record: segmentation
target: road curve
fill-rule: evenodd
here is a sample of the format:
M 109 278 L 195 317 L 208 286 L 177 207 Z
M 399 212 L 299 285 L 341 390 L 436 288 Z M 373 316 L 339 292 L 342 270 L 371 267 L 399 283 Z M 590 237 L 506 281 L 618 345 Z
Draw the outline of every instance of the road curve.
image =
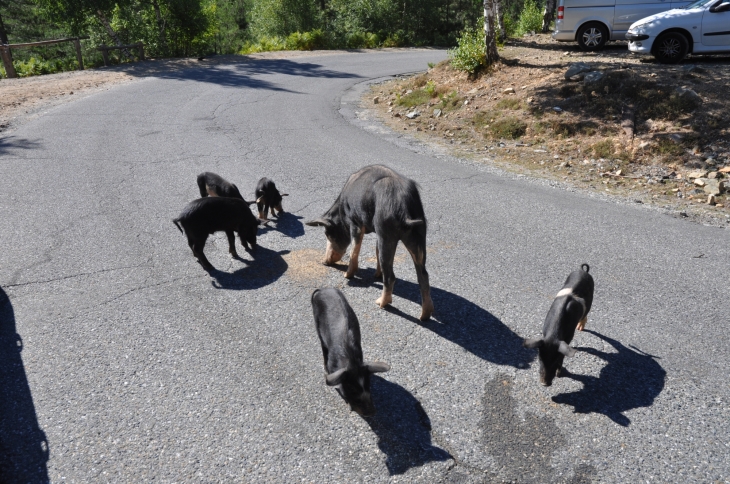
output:
M 291 59 L 237 60 L 140 80 L 53 109 L 0 139 L 0 386 L 0 481 L 55 482 L 235 481 L 252 482 L 728 482 L 730 478 L 730 344 L 727 335 L 730 312 L 730 232 L 607 201 L 465 163 L 442 159 L 362 127 L 352 100 L 366 80 L 419 70 L 446 57 L 442 50 L 336 54 Z M 395 298 L 390 310 L 375 307 L 381 283 L 374 281 L 374 237 L 366 236 L 357 279 L 347 282 L 341 269 L 319 266 L 325 245 L 323 231 L 301 223 L 326 211 L 351 172 L 371 163 L 384 163 L 419 182 L 429 223 L 428 256 L 436 317 L 421 324 L 415 272 L 404 251 L 397 254 Z M 170 222 L 197 193 L 195 175 L 208 169 L 236 183 L 249 200 L 259 177 L 268 176 L 289 194 L 282 219 L 260 233 L 258 251 L 230 259 L 222 233 L 209 240 L 205 253 L 219 271 L 209 275 L 196 263 L 184 238 Z M 332 388 L 325 387 L 321 351 L 314 329 L 309 298 L 313 287 L 340 286 L 361 320 L 365 358 L 389 362 L 393 370 L 373 378 L 376 417 L 368 421 L 352 413 Z M 582 350 L 565 364 L 569 373 L 547 389 L 539 385 L 534 351 L 520 348 L 521 338 L 537 336 L 552 299 L 569 272 L 589 262 L 597 290 L 586 330 L 571 345 Z

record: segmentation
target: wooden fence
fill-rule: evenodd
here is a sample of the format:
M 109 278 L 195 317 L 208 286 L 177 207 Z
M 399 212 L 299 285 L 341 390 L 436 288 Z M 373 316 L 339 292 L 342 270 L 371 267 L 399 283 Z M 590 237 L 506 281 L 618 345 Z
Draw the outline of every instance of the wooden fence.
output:
M 6 72 L 8 78 L 16 78 L 17 74 L 12 62 L 12 58 L 11 49 L 20 48 L 27 48 L 60 43 L 65 42 L 73 42 L 80 70 L 84 69 L 81 52 L 80 39 L 88 39 L 88 37 L 73 37 L 75 38 L 70 38 L 18 44 L 0 44 L 0 53 Z

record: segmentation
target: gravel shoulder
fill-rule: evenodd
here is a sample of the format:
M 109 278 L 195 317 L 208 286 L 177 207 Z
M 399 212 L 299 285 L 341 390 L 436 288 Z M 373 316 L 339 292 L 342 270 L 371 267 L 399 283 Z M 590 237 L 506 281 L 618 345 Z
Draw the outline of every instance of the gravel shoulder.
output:
M 729 57 L 691 58 L 677 66 L 661 65 L 629 53 L 624 43 L 615 43 L 599 53 L 584 53 L 576 45 L 553 42 L 547 34 L 512 40 L 499 50 L 503 61 L 488 72 L 473 78 L 453 69 L 445 61 L 420 75 L 400 77 L 374 86 L 363 96 L 362 107 L 372 110 L 383 123 L 401 135 L 416 138 L 434 148 L 471 161 L 493 165 L 512 172 L 545 179 L 638 204 L 644 204 L 709 225 L 730 227 L 730 129 L 730 100 L 726 95 L 730 82 Z M 601 79 L 591 84 L 584 79 L 586 72 L 567 80 L 567 69 L 582 64 Z

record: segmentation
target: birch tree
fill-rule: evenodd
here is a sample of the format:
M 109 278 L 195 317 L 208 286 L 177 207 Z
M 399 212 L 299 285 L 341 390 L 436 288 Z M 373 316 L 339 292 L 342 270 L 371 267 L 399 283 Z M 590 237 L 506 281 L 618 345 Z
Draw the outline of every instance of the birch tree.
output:
M 542 30 L 543 33 L 547 33 L 549 31 L 550 25 L 554 19 L 554 17 L 556 6 L 556 0 L 547 0 L 545 9 L 543 13 L 543 17 Z
M 499 55 L 497 49 L 497 35 L 495 17 L 496 12 L 495 3 L 498 0 L 484 0 L 484 22 L 485 44 L 485 65 L 488 66 L 498 61 L 499 59 Z

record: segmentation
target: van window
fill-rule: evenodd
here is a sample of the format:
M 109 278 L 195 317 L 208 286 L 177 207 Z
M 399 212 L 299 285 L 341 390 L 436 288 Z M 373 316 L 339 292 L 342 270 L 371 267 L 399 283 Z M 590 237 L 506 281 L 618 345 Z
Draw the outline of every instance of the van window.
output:
M 686 9 L 693 9 L 700 8 L 716 0 L 698 0 L 696 1 L 691 3 L 682 8 Z

